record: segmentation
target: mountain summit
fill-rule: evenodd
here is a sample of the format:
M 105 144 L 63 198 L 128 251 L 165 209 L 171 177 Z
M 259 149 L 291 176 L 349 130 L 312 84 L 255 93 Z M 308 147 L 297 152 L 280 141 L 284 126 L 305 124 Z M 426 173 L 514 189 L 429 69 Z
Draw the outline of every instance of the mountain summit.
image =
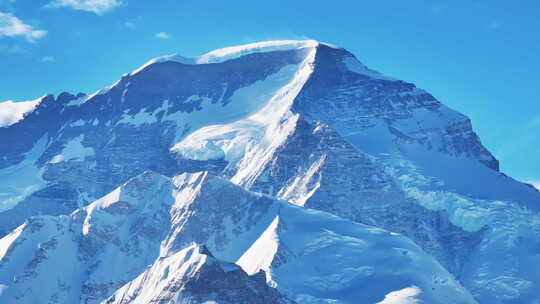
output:
M 301 41 L 271 41 L 219 49 L 195 58 L 172 55 L 155 58 L 93 95 L 63 93 L 56 97 L 48 94 L 0 130 L 0 152 L 0 297 L 2 303 L 236 303 L 391 303 L 396 298 L 405 303 L 535 303 L 540 282 L 540 192 L 499 172 L 499 163 L 483 145 L 466 116 L 451 109 L 420 88 L 369 69 L 347 50 L 313 40 Z

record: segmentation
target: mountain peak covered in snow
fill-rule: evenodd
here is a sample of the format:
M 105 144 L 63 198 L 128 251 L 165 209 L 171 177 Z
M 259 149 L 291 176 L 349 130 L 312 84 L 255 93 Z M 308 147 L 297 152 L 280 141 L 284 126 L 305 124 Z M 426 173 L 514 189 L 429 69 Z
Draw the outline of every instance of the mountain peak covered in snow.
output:
M 443 105 L 434 96 L 416 86 L 369 69 L 347 50 L 311 40 L 299 41 L 270 41 L 216 50 L 192 59 L 175 56 L 158 57 L 92 95 L 62 93 L 58 97 L 46 96 L 15 123 L 0 128 L 0 139 L 14 144 L 0 146 L 0 300 L 9 303 L 30 303 L 46 299 L 52 303 L 145 303 L 149 301 L 240 303 L 359 303 L 386 303 L 395 297 L 433 303 L 535 303 L 540 274 L 534 266 L 540 261 L 536 249 L 540 244 L 540 193 L 500 172 L 498 162 L 482 144 L 468 117 Z
M 321 43 L 314 40 L 280 40 L 276 41 L 266 41 L 225 48 L 214 50 L 200 56 L 190 58 L 179 55 L 178 54 L 155 57 L 139 68 L 129 74 L 136 74 L 151 64 L 165 62 L 174 62 L 193 65 L 198 64 L 206 64 L 219 63 L 238 58 L 249 54 L 279 51 L 284 51 L 305 48 L 317 48 Z

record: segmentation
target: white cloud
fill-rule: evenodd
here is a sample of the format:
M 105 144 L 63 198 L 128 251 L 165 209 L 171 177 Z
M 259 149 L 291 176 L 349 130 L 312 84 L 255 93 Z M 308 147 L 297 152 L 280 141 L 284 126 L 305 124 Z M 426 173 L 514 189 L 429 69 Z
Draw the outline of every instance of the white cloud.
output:
M 51 62 L 55 62 L 56 60 L 54 56 L 43 56 L 41 59 L 42 62 L 51 63 Z
M 160 32 L 154 35 L 154 36 L 159 39 L 166 39 L 170 38 L 169 34 L 165 32 Z
M 0 36 L 14 37 L 19 36 L 25 37 L 28 42 L 34 42 L 39 39 L 43 37 L 47 34 L 47 31 L 34 29 L 33 27 L 23 22 L 15 16 L 9 13 L 4 13 L 0 12 Z
M 54 0 L 45 6 L 47 7 L 53 8 L 68 7 L 77 10 L 81 10 L 86 11 L 93 12 L 99 15 L 111 10 L 116 7 L 123 3 L 119 0 Z

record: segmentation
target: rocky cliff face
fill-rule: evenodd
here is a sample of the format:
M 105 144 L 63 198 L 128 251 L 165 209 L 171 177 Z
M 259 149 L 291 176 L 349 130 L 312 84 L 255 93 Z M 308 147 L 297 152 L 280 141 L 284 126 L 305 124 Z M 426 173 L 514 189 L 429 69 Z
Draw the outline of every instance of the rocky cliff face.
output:
M 68 231 L 84 231 L 84 221 L 95 201 L 146 170 L 176 179 L 175 184 L 166 178 L 151 179 L 166 193 L 176 191 L 187 203 L 176 205 L 172 196 L 149 191 L 143 201 L 160 201 L 163 209 L 151 220 L 135 212 L 131 205 L 113 204 L 118 221 L 134 221 L 121 240 L 112 226 L 105 226 L 91 237 L 70 235 L 61 249 L 84 255 L 86 273 L 73 275 L 73 281 L 62 276 L 55 290 L 72 301 L 101 301 L 114 294 L 108 301 L 147 301 L 146 296 L 165 301 L 182 298 L 186 286 L 164 278 L 158 293 L 147 293 L 147 277 L 160 277 L 143 265 L 168 265 L 177 270 L 182 267 L 175 261 L 158 260 L 165 253 L 184 255 L 189 246 L 206 246 L 218 260 L 237 263 L 250 275 L 264 269 L 267 283 L 298 303 L 349 303 L 358 297 L 374 302 L 384 299 L 385 294 L 417 285 L 430 303 L 448 303 L 447 297 L 431 295 L 440 282 L 451 282 L 463 303 L 475 303 L 466 296 L 469 291 L 479 303 L 533 303 L 540 276 L 533 265 L 540 262 L 536 247 L 540 247 L 540 194 L 533 188 L 498 172 L 498 162 L 482 145 L 467 117 L 444 106 L 430 94 L 410 83 L 388 77 L 367 68 L 346 50 L 313 41 L 276 41 L 222 49 L 191 59 L 174 56 L 155 58 L 139 69 L 123 76 L 118 82 L 91 95 L 62 93 L 59 97 L 46 96 L 21 120 L 0 130 L 0 140 L 14 144 L 0 146 L 0 237 L 8 245 L 18 232 L 25 236 L 30 227 L 59 227 L 81 225 Z M 390 285 L 376 292 L 370 279 L 362 282 L 358 274 L 363 266 L 355 258 L 331 274 L 306 271 L 306 260 L 291 257 L 306 256 L 309 244 L 293 240 L 285 247 L 287 236 L 279 237 L 302 216 L 283 222 L 285 210 L 303 210 L 275 203 L 275 199 L 285 200 L 302 208 L 319 210 L 341 217 L 346 225 L 371 225 L 406 236 L 422 249 L 410 249 L 433 261 L 441 275 L 432 281 L 410 277 L 381 277 L 381 281 L 411 283 Z M 110 242 L 123 254 L 139 253 L 124 277 L 101 248 Z M 44 251 L 56 249 L 53 235 L 68 235 L 64 230 L 38 229 Z M 238 271 L 238 286 L 259 286 L 254 294 L 274 295 Z M 286 278 L 291 271 L 305 274 L 302 278 L 316 288 L 308 289 Z M 200 191 L 208 174 L 221 177 L 204 189 L 225 187 L 228 191 Z M 338 256 L 330 256 L 328 262 L 358 255 L 358 248 L 347 248 Z M 414 258 L 401 266 L 420 276 L 427 270 L 414 267 Z M 372 298 L 354 292 L 369 285 Z M 17 271 L 15 267 L 5 273 L 4 286 Z M 345 239 L 350 233 L 335 228 L 327 228 Z M 16 297 L 12 287 L 0 289 L 0 293 Z M 325 252 L 318 249 L 310 258 L 322 260 Z M 135 287 L 120 287 L 138 276 Z M 336 237 L 323 234 L 317 236 L 329 241 Z M 188 301 L 202 302 L 203 293 Z M 378 251 L 369 245 L 363 255 Z M 311 219 L 326 228 L 327 221 Z M 357 270 L 347 279 L 349 266 Z M 194 264 L 206 265 L 202 257 Z M 171 291 L 169 284 L 183 287 Z M 93 262 L 97 253 L 103 262 Z M 23 287 L 33 291 L 33 282 Z M 229 213 L 232 222 L 223 221 Z M 241 187 L 230 187 L 227 180 Z M 369 236 L 357 235 L 359 241 Z M 24 295 L 19 302 L 31 299 Z

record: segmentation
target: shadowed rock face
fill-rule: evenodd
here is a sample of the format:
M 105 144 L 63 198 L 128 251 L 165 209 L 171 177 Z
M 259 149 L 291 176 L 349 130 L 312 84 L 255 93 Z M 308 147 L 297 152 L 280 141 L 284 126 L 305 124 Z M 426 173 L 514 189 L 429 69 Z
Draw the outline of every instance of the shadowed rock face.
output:
M 418 88 L 414 84 L 385 77 L 376 78 L 356 73 L 350 68 L 346 68 L 355 57 L 345 50 L 321 46 L 317 53 L 314 72 L 296 100 L 294 110 L 305 115 L 310 120 L 322 121 L 340 130 L 341 136 L 349 136 L 352 131 L 356 132 L 369 129 L 381 121 L 394 137 L 398 146 L 417 142 L 428 149 L 455 156 L 461 156 L 478 160 L 494 170 L 499 170 L 498 161 L 482 145 L 477 135 L 473 132 L 470 121 L 467 117 L 444 106 L 430 94 Z
M 0 141 L 11 144 L 0 145 L 0 238 L 34 215 L 65 215 L 105 195 L 127 180 L 149 170 L 171 177 L 181 173 L 205 171 L 229 180 L 245 189 L 267 194 L 257 199 L 260 209 L 253 214 L 264 214 L 273 198 L 287 200 L 297 205 L 320 210 L 360 223 L 379 227 L 405 235 L 434 257 L 482 302 L 499 303 L 527 302 L 540 282 L 540 274 L 529 270 L 539 259 L 532 248 L 540 247 L 539 192 L 499 172 L 498 162 L 482 145 L 467 117 L 446 107 L 425 91 L 410 83 L 390 78 L 368 69 L 345 50 L 321 44 L 295 42 L 294 47 L 241 49 L 231 58 L 200 65 L 171 60 L 157 61 L 122 77 L 117 83 L 90 96 L 62 93 L 56 98 L 50 95 L 43 98 L 36 109 L 19 122 L 0 130 Z M 194 240 L 183 231 L 169 244 L 178 251 Z M 89 284 L 86 290 L 110 291 L 125 282 Z M 206 232 L 207 238 L 217 242 L 211 250 L 226 248 L 223 234 Z M 181 222 L 204 231 L 204 224 L 182 218 Z M 94 243 L 88 242 L 83 252 L 92 252 Z M 215 212 L 200 206 L 199 212 Z M 215 230 L 225 229 L 227 225 L 219 224 Z M 237 194 L 220 199 L 234 200 Z M 281 247 L 278 256 L 288 251 Z

